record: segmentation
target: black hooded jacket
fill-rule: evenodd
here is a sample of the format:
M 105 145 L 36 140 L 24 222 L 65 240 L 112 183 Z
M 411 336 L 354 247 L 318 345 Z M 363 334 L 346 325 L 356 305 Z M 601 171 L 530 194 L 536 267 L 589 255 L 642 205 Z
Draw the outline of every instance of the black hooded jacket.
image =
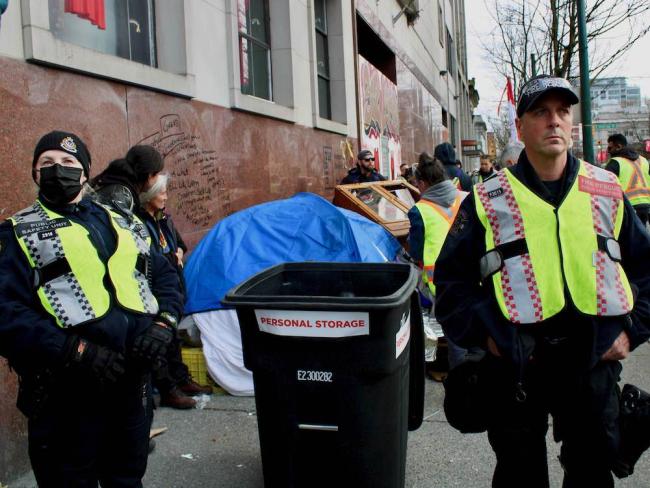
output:
M 97 194 L 97 198 L 101 203 L 133 212 L 137 210 L 139 206 L 139 194 L 133 183 L 136 179 L 133 169 L 125 159 L 119 159 L 111 162 L 107 168 L 97 176 L 91 180 L 90 184 Z
M 443 164 L 449 179 L 453 181 L 455 177 L 459 179 L 461 188 L 464 191 L 470 192 L 472 188 L 472 181 L 470 176 L 456 166 L 456 155 L 453 146 L 449 143 L 445 142 L 435 147 L 434 154 L 435 158 L 439 160 Z

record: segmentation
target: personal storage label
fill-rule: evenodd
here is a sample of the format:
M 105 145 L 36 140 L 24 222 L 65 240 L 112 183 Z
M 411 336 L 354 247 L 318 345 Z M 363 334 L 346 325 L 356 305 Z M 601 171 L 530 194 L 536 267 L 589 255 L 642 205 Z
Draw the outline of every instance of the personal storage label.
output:
M 400 356 L 408 344 L 410 339 L 410 312 L 406 313 L 402 316 L 401 324 L 400 328 L 396 334 L 396 359 Z
M 255 310 L 259 330 L 276 335 L 306 337 L 321 337 L 330 338 L 369 335 L 369 314 L 365 312 L 302 311 L 264 310 Z

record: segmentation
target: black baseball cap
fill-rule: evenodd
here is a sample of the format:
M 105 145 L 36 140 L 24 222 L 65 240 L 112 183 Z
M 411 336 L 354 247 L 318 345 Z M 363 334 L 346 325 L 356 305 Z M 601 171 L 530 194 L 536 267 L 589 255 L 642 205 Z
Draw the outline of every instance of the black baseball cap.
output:
M 522 117 L 525 112 L 529 111 L 538 100 L 544 95 L 551 91 L 554 91 L 565 94 L 572 105 L 579 103 L 579 99 L 570 83 L 566 79 L 547 75 L 539 75 L 526 82 L 522 88 L 517 105 L 517 117 Z
M 363 149 L 365 150 L 362 150 L 358 153 L 357 158 L 359 160 L 363 160 L 367 158 L 374 158 L 374 154 L 369 150 L 367 149 Z

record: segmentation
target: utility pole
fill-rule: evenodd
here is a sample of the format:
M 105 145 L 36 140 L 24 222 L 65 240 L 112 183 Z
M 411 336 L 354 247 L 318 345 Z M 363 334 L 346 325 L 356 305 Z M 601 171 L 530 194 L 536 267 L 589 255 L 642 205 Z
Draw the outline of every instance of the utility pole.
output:
M 536 58 L 535 54 L 531 54 L 531 67 L 532 77 L 538 76 L 537 75 Z
M 578 16 L 579 44 L 580 84 L 581 117 L 582 121 L 583 147 L 583 156 L 585 161 L 595 164 L 592 124 L 591 109 L 590 83 L 587 38 L 586 13 L 585 0 L 577 0 Z

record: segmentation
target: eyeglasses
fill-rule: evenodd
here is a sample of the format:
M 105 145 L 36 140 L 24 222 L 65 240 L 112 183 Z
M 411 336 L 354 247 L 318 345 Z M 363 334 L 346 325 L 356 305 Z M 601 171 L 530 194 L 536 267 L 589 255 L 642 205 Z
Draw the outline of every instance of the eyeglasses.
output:
M 369 158 L 364 158 L 364 161 L 373 161 L 376 159 L 373 157 Z

